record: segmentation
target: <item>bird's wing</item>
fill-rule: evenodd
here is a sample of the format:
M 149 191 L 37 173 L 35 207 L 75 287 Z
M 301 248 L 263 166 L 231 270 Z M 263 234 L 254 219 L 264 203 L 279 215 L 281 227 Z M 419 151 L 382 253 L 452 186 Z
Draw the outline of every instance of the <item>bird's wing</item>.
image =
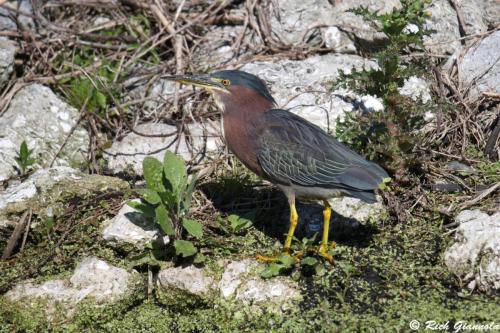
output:
M 320 186 L 360 191 L 372 190 L 376 188 L 387 175 L 385 171 L 377 165 L 368 161 L 336 140 L 318 127 L 286 110 L 275 109 L 266 112 L 255 126 L 255 140 L 257 151 L 257 156 L 263 170 L 270 179 L 282 184 L 294 184 L 304 186 Z

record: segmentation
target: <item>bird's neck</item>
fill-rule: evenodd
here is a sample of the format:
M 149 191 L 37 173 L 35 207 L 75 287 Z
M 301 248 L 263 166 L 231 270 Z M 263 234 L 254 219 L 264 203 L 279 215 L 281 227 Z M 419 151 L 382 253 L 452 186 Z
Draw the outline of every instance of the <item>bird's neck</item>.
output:
M 222 107 L 222 125 L 223 135 L 229 150 L 233 152 L 248 168 L 259 175 L 263 174 L 255 153 L 255 138 L 253 134 L 254 127 L 260 117 L 266 112 L 274 108 L 275 104 L 259 94 L 253 92 L 247 93 L 240 91 L 242 93 L 234 94 L 230 94 L 219 96 L 218 104 Z

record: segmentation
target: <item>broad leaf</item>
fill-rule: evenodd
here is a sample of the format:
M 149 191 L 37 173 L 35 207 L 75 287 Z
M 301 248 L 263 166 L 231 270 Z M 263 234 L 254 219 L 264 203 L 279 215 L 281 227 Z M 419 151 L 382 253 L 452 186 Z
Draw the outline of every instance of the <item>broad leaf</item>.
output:
M 203 254 L 199 253 L 197 253 L 193 261 L 193 263 L 198 264 L 205 262 L 206 258 Z
M 156 191 L 153 190 L 148 188 L 149 189 L 141 189 L 139 192 L 142 196 L 144 200 L 153 205 L 160 203 L 161 199 L 159 195 Z
M 167 210 L 165 206 L 164 205 L 160 205 L 155 209 L 156 221 L 160 226 L 161 228 L 167 235 L 172 236 L 175 234 L 175 231 L 171 220 Z
M 279 262 L 282 263 L 285 268 L 290 268 L 294 266 L 295 264 L 295 260 L 291 255 L 287 254 L 282 254 L 278 259 Z
M 180 193 L 185 190 L 187 179 L 187 175 L 185 163 L 183 159 L 179 156 L 167 150 L 164 157 L 163 169 L 165 177 L 168 182 L 171 186 L 171 190 L 178 195 Z
M 143 162 L 143 171 L 147 186 L 148 189 L 154 190 L 158 192 L 162 192 L 166 191 L 166 190 L 163 184 L 163 168 L 161 162 L 155 158 L 151 157 L 146 157 Z
M 304 265 L 311 266 L 315 266 L 318 262 L 318 260 L 316 258 L 312 257 L 306 257 L 301 260 L 301 264 Z
M 181 255 L 183 257 L 189 257 L 197 253 L 197 249 L 193 244 L 192 242 L 188 241 L 180 240 L 176 240 L 175 242 L 174 240 L 174 245 L 176 252 L 177 255 Z
M 269 278 L 274 277 L 279 275 L 281 271 L 284 267 L 282 264 L 278 264 L 274 263 L 269 265 L 260 273 L 260 276 L 263 278 Z
M 227 219 L 229 223 L 231 228 L 236 232 L 250 227 L 252 225 L 252 221 L 246 218 L 233 214 L 229 215 Z
M 203 236 L 203 230 L 202 225 L 198 222 L 194 220 L 183 218 L 182 220 L 182 224 L 185 230 L 191 235 L 199 239 Z
M 28 157 L 30 153 L 28 148 L 27 145 L 26 141 L 24 141 L 21 143 L 19 155 L 22 158 L 20 159 L 26 160 Z
M 146 203 L 137 201 L 128 201 L 127 204 L 129 206 L 140 212 L 146 216 L 150 218 L 154 218 L 155 216 L 155 212 L 154 207 Z

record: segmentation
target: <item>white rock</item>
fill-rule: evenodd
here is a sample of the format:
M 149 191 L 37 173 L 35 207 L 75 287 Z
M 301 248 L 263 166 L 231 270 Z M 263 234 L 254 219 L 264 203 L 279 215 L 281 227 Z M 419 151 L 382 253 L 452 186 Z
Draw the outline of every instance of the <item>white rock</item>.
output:
M 355 68 L 359 70 L 363 68 L 372 68 L 377 66 L 375 62 L 353 55 L 327 54 L 328 55 L 316 56 L 299 61 L 287 60 L 282 60 L 275 62 L 255 62 L 245 65 L 241 69 L 258 76 L 266 82 L 279 107 L 287 109 L 328 131 L 334 131 L 337 120 L 343 117 L 345 113 L 353 110 L 353 105 L 345 101 L 337 95 L 343 95 L 342 91 L 330 91 L 333 82 L 338 76 L 339 70 L 349 73 Z
M 300 296 L 299 289 L 286 279 L 279 278 L 275 278 L 271 280 L 264 280 L 260 278 L 255 278 L 244 282 L 238 289 L 236 293 L 236 299 L 251 304 L 259 303 L 268 301 L 280 304 L 288 302 L 291 300 L 296 299 Z
M 129 188 L 128 183 L 120 179 L 101 175 L 89 175 L 69 167 L 61 166 L 57 166 L 51 168 L 38 170 L 22 182 L 12 182 L 4 191 L 0 191 L 0 227 L 5 227 L 16 224 L 19 220 L 19 217 L 15 217 L 31 207 L 34 213 L 41 217 L 53 216 L 55 206 L 57 210 L 63 210 L 62 203 L 57 201 L 64 196 L 85 196 L 91 193 L 112 190 L 121 191 Z M 10 220 L 9 215 L 13 215 L 14 219 Z
M 425 104 L 431 100 L 430 89 L 428 82 L 420 78 L 412 76 L 406 79 L 405 79 L 403 87 L 399 88 L 399 91 L 401 95 L 409 97 L 414 101 L 420 101 Z
M 218 285 L 219 290 L 222 297 L 227 298 L 234 295 L 237 289 L 243 282 L 245 277 L 250 271 L 253 265 L 254 267 L 256 262 L 246 259 L 248 260 L 234 261 L 229 262 L 225 266 L 225 270 L 220 281 Z
M 113 266 L 104 261 L 94 257 L 90 257 L 84 259 L 76 268 L 70 280 L 71 286 L 77 290 L 77 295 L 78 299 L 83 299 L 83 297 L 91 297 L 100 302 L 111 302 L 116 301 L 129 292 L 133 273 L 129 273 L 125 269 Z
M 353 53 L 356 51 L 356 47 L 353 41 L 349 38 L 345 32 L 343 32 L 338 28 L 334 26 L 323 29 L 323 39 L 327 48 L 331 48 L 338 52 L 345 53 Z
M 203 269 L 197 268 L 193 266 L 188 266 L 186 267 L 173 267 L 161 270 L 158 275 L 158 283 L 159 287 L 167 291 L 173 288 L 179 290 L 189 293 L 193 295 L 202 296 L 207 294 L 214 288 L 214 279 L 204 273 Z
M 14 43 L 8 40 L 0 39 L 0 90 L 8 80 L 13 70 L 14 66 L 14 59 L 16 51 L 16 47 Z
M 110 243 L 119 245 L 126 244 L 130 244 L 140 249 L 143 249 L 145 245 L 157 240 L 161 233 L 158 227 L 154 222 L 147 219 L 133 208 L 125 204 L 124 204 L 115 217 L 104 224 L 105 228 L 102 232 L 103 238 Z M 138 202 L 141 200 L 137 199 L 132 201 Z
M 480 98 L 482 92 L 500 93 L 500 61 L 499 57 L 500 51 L 500 31 L 496 31 L 483 39 L 479 40 L 476 44 L 466 51 L 465 55 L 458 61 L 458 70 L 460 81 L 464 88 L 470 87 L 469 96 L 474 99 Z
M 456 221 L 460 223 L 456 231 L 454 242 L 445 252 L 444 257 L 444 261 L 448 268 L 462 279 L 471 288 L 475 287 L 482 291 L 489 292 L 495 292 L 500 290 L 500 212 L 490 216 L 478 210 L 464 210 L 456 217 Z
M 30 0 L 10 0 L 3 3 L 2 7 L 0 7 L 0 31 L 18 31 L 18 25 L 16 19 L 19 23 L 19 28 L 22 30 L 32 30 L 36 27 L 32 16 L 24 15 L 25 12 L 30 15 L 34 15 L 32 6 Z M 15 10 L 19 9 L 19 14 L 9 15 L 13 12 L 8 10 L 4 7 L 9 7 Z
M 6 111 L 0 118 L 0 158 L 0 182 L 16 174 L 13 166 L 17 165 L 15 161 L 19 148 L 23 140 L 27 141 L 28 148 L 33 150 L 32 157 L 36 159 L 37 165 L 44 167 L 48 166 L 62 145 L 66 141 L 69 130 L 75 125 L 79 117 L 78 111 L 62 101 L 47 87 L 37 84 L 33 84 L 22 89 L 15 95 Z M 81 127 L 77 127 L 66 143 L 65 147 L 54 165 L 71 165 L 83 163 L 86 159 L 86 152 L 89 140 L 87 131 Z M 51 111 L 55 106 L 58 110 L 57 114 Z
M 347 32 L 354 35 L 356 39 L 361 41 L 366 44 L 376 44 L 385 37 L 384 34 L 376 32 L 374 28 L 360 16 L 347 11 L 362 6 L 381 13 L 386 13 L 391 11 L 395 8 L 400 8 L 402 4 L 397 0 L 385 1 L 363 0 L 349 0 L 339 1 L 334 4 L 327 0 L 316 0 L 312 1 L 294 0 L 278 0 L 272 2 L 271 11 L 271 18 L 270 22 L 273 33 L 282 41 L 287 44 L 299 44 L 305 42 L 319 44 L 318 37 L 313 34 L 318 29 L 310 29 L 315 26 L 321 26 L 336 27 L 343 31 Z M 342 33 L 343 38 L 348 38 L 346 34 Z M 351 47 L 355 44 L 351 41 Z M 348 47 L 348 51 L 352 52 Z
M 38 192 L 37 189 L 45 189 L 54 186 L 59 182 L 72 179 L 75 180 L 81 179 L 82 175 L 80 171 L 67 167 L 59 166 L 48 169 L 41 169 L 32 174 L 26 181 L 14 186 L 10 186 L 4 191 L 0 193 L 0 210 L 5 209 L 9 204 L 27 201 L 28 200 L 36 196 Z
M 140 278 L 138 273 L 134 271 L 130 273 L 121 268 L 115 267 L 100 259 L 93 257 L 84 258 L 77 267 L 69 280 L 51 280 L 39 285 L 29 281 L 22 282 L 18 284 L 11 290 L 5 294 L 6 298 L 12 301 L 20 301 L 24 299 L 29 299 L 33 301 L 37 299 L 42 299 L 47 302 L 45 310 L 50 319 L 54 315 L 57 310 L 57 305 L 61 303 L 64 304 L 65 314 L 70 317 L 74 312 L 76 305 L 84 299 L 89 298 L 93 299 L 98 304 L 115 302 L 130 294 L 135 289 Z M 22 306 L 29 306 L 32 302 L 22 302 Z
M 424 43 L 427 49 L 438 54 L 453 53 L 461 48 L 459 26 L 456 12 L 450 4 L 448 0 L 433 0 L 431 4 L 427 8 L 431 15 L 426 21 L 426 28 L 436 31 L 429 37 L 424 38 Z M 496 25 L 500 20 L 500 2 L 493 0 L 461 0 L 463 1 L 457 2 L 464 17 L 467 33 L 470 35 L 481 33 L 487 31 L 489 25 Z
M 142 175 L 142 163 L 145 157 L 152 156 L 162 161 L 166 150 L 175 152 L 180 155 L 187 161 L 195 160 L 199 161 L 211 154 L 215 154 L 222 149 L 220 134 L 216 125 L 207 123 L 208 124 L 193 124 L 187 125 L 187 130 L 190 132 L 188 141 L 185 134 L 181 135 L 179 140 L 176 135 L 165 137 L 146 137 L 131 133 L 126 136 L 120 141 L 114 142 L 112 146 L 106 152 L 108 162 L 108 166 L 114 173 L 131 171 L 138 175 Z M 136 126 L 135 130 L 140 133 L 155 134 L 163 134 L 176 133 L 177 129 L 175 126 L 157 123 L 149 123 Z

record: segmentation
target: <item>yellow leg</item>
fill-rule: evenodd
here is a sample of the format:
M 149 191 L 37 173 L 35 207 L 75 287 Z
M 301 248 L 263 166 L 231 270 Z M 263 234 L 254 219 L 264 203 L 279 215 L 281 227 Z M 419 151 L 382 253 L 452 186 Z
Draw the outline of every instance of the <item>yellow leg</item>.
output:
M 325 259 L 331 263 L 333 263 L 333 258 L 328 252 L 328 244 L 329 228 L 331 216 L 331 208 L 328 202 L 326 200 L 324 201 L 323 218 L 324 218 L 323 231 L 321 243 L 318 250 L 318 254 L 325 258 Z
M 289 229 L 284 245 L 283 252 L 288 253 L 290 253 L 291 245 L 296 227 L 298 222 L 298 214 L 294 203 L 290 203 L 290 224 Z
M 291 254 L 291 245 L 296 227 L 298 222 L 298 214 L 296 210 L 294 198 L 289 199 L 290 205 L 290 224 L 289 228 L 283 249 L 283 253 Z M 258 254 L 256 258 L 260 261 L 269 263 L 277 261 L 280 255 L 272 256 L 266 256 Z M 296 260 L 300 260 L 302 253 L 300 253 L 294 256 Z

